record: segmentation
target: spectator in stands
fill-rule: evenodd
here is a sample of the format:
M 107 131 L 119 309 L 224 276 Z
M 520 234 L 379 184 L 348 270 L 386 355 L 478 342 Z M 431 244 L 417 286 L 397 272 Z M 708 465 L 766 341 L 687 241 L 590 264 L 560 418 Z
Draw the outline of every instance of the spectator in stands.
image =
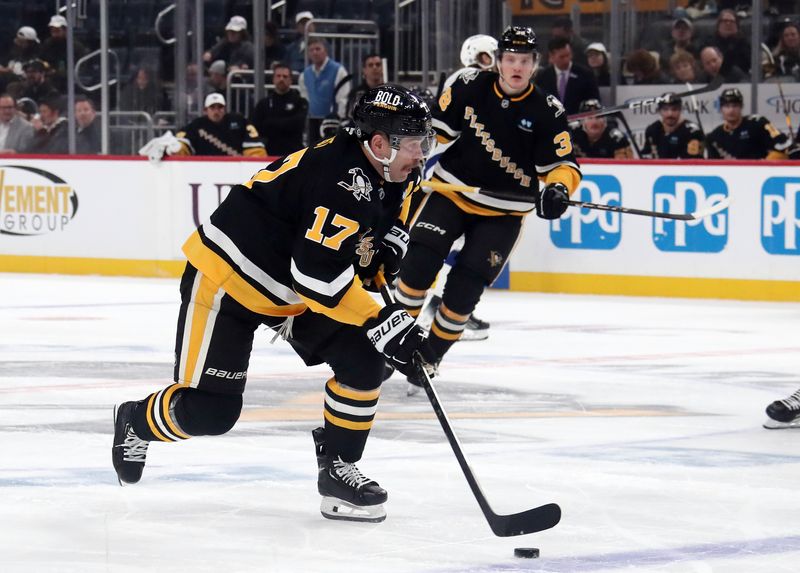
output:
M 659 50 L 659 62 L 665 64 L 670 61 L 671 57 L 677 53 L 682 52 L 687 52 L 696 57 L 699 52 L 699 48 L 696 44 L 693 38 L 693 25 L 689 19 L 684 17 L 676 19 L 672 26 L 670 39 L 663 42 Z
M 548 42 L 549 66 L 536 76 L 536 84 L 546 92 L 556 96 L 563 104 L 568 114 L 577 112 L 582 101 L 593 99 L 600 100 L 598 86 L 592 71 L 572 61 L 572 49 L 568 39 L 561 37 L 555 37 Z
M 299 92 L 309 102 L 308 127 L 308 144 L 311 145 L 321 139 L 320 126 L 324 119 L 334 115 L 340 119 L 345 118 L 347 100 L 350 90 L 350 85 L 347 71 L 343 65 L 328 56 L 327 42 L 320 38 L 312 38 L 308 43 L 308 53 L 311 64 L 305 68 L 299 80 Z
M 50 35 L 43 43 L 41 47 L 40 58 L 47 63 L 51 72 L 50 78 L 54 86 L 62 93 L 66 91 L 67 83 L 67 44 L 66 40 L 68 23 L 65 17 L 60 15 L 53 15 L 50 20 L 48 26 Z M 78 40 L 73 37 L 74 57 L 76 61 L 87 53 L 86 47 Z
M 383 61 L 380 55 L 376 53 L 369 53 L 362 58 L 362 81 L 355 89 L 351 90 L 347 100 L 345 117 L 352 118 L 352 112 L 356 102 L 367 91 L 384 83 L 384 74 Z
M 744 116 L 742 112 L 743 108 L 743 95 L 737 88 L 724 89 L 718 100 L 724 123 L 707 135 L 708 158 L 737 159 L 786 159 L 792 143 L 788 136 L 777 129 L 764 117 L 756 115 Z
M 645 143 L 642 149 L 642 157 L 657 159 L 699 159 L 704 157 L 704 135 L 698 125 L 682 118 L 682 99 L 675 95 L 674 91 L 663 95 L 658 107 L 661 120 L 650 124 L 645 131 Z
M 272 69 L 274 65 L 283 62 L 285 58 L 286 49 L 281 42 L 277 26 L 271 21 L 265 22 L 264 39 L 264 65 L 265 69 Z
M 698 82 L 698 72 L 696 59 L 690 52 L 680 51 L 672 55 L 669 60 L 670 76 L 673 82 L 678 84 L 693 83 Z
M 598 42 L 589 44 L 586 49 L 586 57 L 588 66 L 594 74 L 597 83 L 599 87 L 610 86 L 610 69 L 608 53 L 606 48 L 603 43 Z
M 286 155 L 302 148 L 303 144 L 303 137 L 308 109 L 308 103 L 297 90 L 292 88 L 292 72 L 287 64 L 279 63 L 273 69 L 273 80 L 274 88 L 269 90 L 265 98 L 257 103 L 253 112 L 252 123 L 261 135 L 264 141 L 269 154 L 280 156 Z
M 551 38 L 564 38 L 568 40 L 573 52 L 573 60 L 583 66 L 588 66 L 586 51 L 589 43 L 574 32 L 572 19 L 569 17 L 560 17 L 555 19 L 551 27 Z
M 24 66 L 25 78 L 21 81 L 15 82 L 8 86 L 8 91 L 18 99 L 25 98 L 29 98 L 38 103 L 51 96 L 58 95 L 57 91 L 46 77 L 48 67 L 46 63 L 39 59 L 35 59 L 26 63 Z
M 306 29 L 311 34 L 314 30 L 313 21 L 314 17 L 311 11 L 301 11 L 296 14 L 295 19 L 296 30 L 294 40 L 286 47 L 286 61 L 294 72 L 303 72 L 306 66 L 306 50 L 305 39 Z
M 16 100 L 10 94 L 4 93 L 0 95 L 0 154 L 16 153 L 29 147 L 34 134 L 34 128 L 22 115 L 17 113 L 16 108 Z
M 239 114 L 226 112 L 225 97 L 218 93 L 211 93 L 204 99 L 204 115 L 192 121 L 175 135 L 181 146 L 175 155 L 192 155 L 266 157 L 265 148 L 255 127 Z
M 726 77 L 729 68 L 736 66 L 745 73 L 749 72 L 751 67 L 751 49 L 749 41 L 740 34 L 738 15 L 732 10 L 726 9 L 720 11 L 717 20 L 715 33 L 709 40 L 707 44 L 718 48 L 723 57 L 723 76 Z
M 225 94 L 227 89 L 227 66 L 224 60 L 215 60 L 209 67 L 209 72 L 205 88 L 203 93 L 218 93 Z
M 9 72 L 17 76 L 22 76 L 24 71 L 24 64 L 39 57 L 40 43 L 36 30 L 29 26 L 21 26 L 17 32 L 12 45 L 7 66 L 0 68 L 0 71 Z
M 63 98 L 57 95 L 47 97 L 38 104 L 39 118 L 34 117 L 32 122 L 35 132 L 29 146 L 24 152 L 36 154 L 67 154 L 69 150 L 69 143 L 67 119 L 61 115 L 63 107 Z
M 703 79 L 706 83 L 713 81 L 718 76 L 722 77 L 724 83 L 738 83 L 748 81 L 748 76 L 737 65 L 727 66 L 727 72 L 725 70 L 723 53 L 715 46 L 707 46 L 701 50 L 700 57 L 702 67 L 704 72 Z
M 24 119 L 29 122 L 32 122 L 33 118 L 38 115 L 38 106 L 36 102 L 29 98 L 19 98 L 16 102 L 17 113 Z
M 241 16 L 232 16 L 225 27 L 225 38 L 221 40 L 209 50 L 203 54 L 203 60 L 207 63 L 223 60 L 230 68 L 247 69 L 252 69 L 254 57 L 254 47 L 247 32 L 247 20 Z
M 628 159 L 633 157 L 633 153 L 629 139 L 618 128 L 609 126 L 604 116 L 596 116 L 586 118 L 570 125 L 572 132 L 572 141 L 576 157 Z M 592 99 L 581 103 L 579 108 L 581 112 L 603 109 L 600 100 Z
M 101 127 L 100 122 L 96 120 L 97 115 L 93 101 L 84 96 L 77 96 L 75 103 L 75 118 L 77 126 L 76 143 L 76 153 L 91 155 L 100 153 L 102 148 L 101 131 Z
M 783 27 L 780 33 L 778 45 L 773 52 L 773 58 L 777 76 L 792 77 L 794 81 L 800 81 L 800 25 L 795 22 L 787 22 Z
M 120 109 L 126 111 L 141 111 L 152 115 L 164 108 L 163 94 L 153 74 L 149 68 L 143 66 L 137 68 L 132 80 L 123 88 L 120 98 L 121 100 Z
M 625 61 L 625 69 L 632 79 L 632 84 L 637 85 L 644 85 L 663 84 L 670 83 L 667 77 L 661 70 L 657 57 L 654 53 L 644 49 L 637 49 L 627 54 Z

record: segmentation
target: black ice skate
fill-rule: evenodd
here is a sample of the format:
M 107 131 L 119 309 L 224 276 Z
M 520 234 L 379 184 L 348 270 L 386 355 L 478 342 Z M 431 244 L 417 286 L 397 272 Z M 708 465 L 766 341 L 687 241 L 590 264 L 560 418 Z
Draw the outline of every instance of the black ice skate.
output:
M 762 426 L 767 429 L 777 429 L 800 428 L 800 389 L 785 399 L 775 401 L 766 408 L 766 412 L 769 418 Z
M 145 464 L 149 442 L 141 439 L 134 433 L 131 423 L 137 402 L 126 402 L 114 408 L 114 441 L 112 451 L 112 460 L 120 485 L 137 483 L 141 478 Z
M 314 440 L 318 466 L 318 490 L 322 498 L 320 509 L 323 516 L 329 519 L 355 521 L 380 522 L 386 519 L 386 513 L 383 505 L 388 497 L 387 492 L 374 481 L 364 476 L 354 463 L 345 462 L 338 456 L 332 459 L 327 456 L 323 428 L 318 428 L 312 432 Z
M 461 340 L 483 340 L 488 338 L 489 334 L 490 324 L 487 322 L 480 319 L 473 315 L 471 315 L 468 320 L 462 335 Z

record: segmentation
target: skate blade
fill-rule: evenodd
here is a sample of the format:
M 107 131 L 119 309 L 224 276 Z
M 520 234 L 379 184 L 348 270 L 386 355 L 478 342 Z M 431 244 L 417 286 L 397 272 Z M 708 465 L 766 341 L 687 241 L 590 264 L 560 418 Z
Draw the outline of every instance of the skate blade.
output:
M 780 422 L 770 419 L 763 423 L 763 428 L 771 430 L 796 429 L 800 429 L 800 420 L 798 420 L 786 423 Z
M 381 522 L 385 520 L 386 514 L 383 504 L 379 504 L 370 506 L 357 506 L 344 501 L 337 498 L 324 496 L 321 501 L 320 510 L 323 517 L 333 520 L 355 521 L 375 523 Z
M 462 334 L 459 340 L 462 341 L 479 341 L 488 339 L 489 335 L 488 329 L 480 330 L 475 330 L 465 329 Z
M 415 396 L 416 395 L 420 393 L 421 389 L 422 388 L 418 386 L 410 383 L 407 384 L 407 389 L 406 393 L 407 397 Z

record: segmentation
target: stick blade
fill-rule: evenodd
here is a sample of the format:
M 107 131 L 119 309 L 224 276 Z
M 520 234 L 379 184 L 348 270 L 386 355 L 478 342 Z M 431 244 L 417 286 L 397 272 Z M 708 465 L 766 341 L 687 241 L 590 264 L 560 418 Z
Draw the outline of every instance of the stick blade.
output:
M 691 219 L 698 220 L 710 216 L 719 212 L 725 209 L 730 205 L 732 201 L 730 197 L 726 197 L 708 208 L 699 210 L 691 213 Z
M 499 537 L 509 537 L 523 535 L 537 532 L 552 528 L 560 522 L 561 516 L 561 509 L 557 504 L 551 503 L 519 513 L 510 515 L 494 515 L 488 521 L 494 534 Z

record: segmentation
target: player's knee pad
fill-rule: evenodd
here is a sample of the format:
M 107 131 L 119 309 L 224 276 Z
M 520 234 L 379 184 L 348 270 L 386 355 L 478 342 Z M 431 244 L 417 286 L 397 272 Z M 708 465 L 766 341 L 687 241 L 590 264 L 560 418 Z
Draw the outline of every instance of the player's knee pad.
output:
M 191 388 L 186 388 L 177 393 L 170 407 L 174 409 L 176 419 L 182 430 L 192 436 L 211 435 L 220 435 L 226 433 L 234 426 L 240 415 L 243 401 L 241 394 L 221 394 L 208 392 Z
M 336 364 L 334 368 L 335 379 L 342 385 L 359 390 L 372 390 L 380 386 L 385 376 L 386 359 L 379 353 L 374 351 L 360 353 L 356 356 L 350 356 L 349 360 L 345 361 L 341 364 Z
M 457 263 L 450 271 L 443 295 L 443 302 L 448 309 L 458 314 L 469 315 L 477 305 L 488 283 L 487 279 L 468 267 Z
M 403 261 L 400 276 L 401 280 L 407 285 L 412 288 L 420 290 L 427 290 L 433 283 L 448 253 L 446 250 L 440 252 L 431 246 L 420 243 L 412 243 Z

